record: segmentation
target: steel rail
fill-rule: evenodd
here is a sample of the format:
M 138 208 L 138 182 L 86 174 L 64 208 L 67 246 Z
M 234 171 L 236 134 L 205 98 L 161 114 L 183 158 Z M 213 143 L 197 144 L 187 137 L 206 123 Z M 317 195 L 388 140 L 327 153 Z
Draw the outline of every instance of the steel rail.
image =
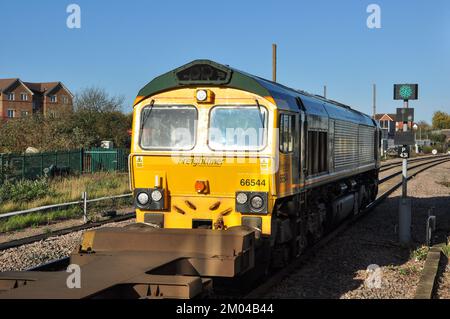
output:
M 49 233 L 41 234 L 33 236 L 15 240 L 3 243 L 0 243 L 0 252 L 7 249 L 16 248 L 25 245 L 40 241 L 45 240 L 52 237 L 56 237 L 68 234 L 74 232 L 85 230 L 98 227 L 112 223 L 119 222 L 135 218 L 136 215 L 134 211 L 133 213 L 129 213 L 110 218 L 110 219 L 102 221 L 75 226 L 54 231 Z
M 441 154 L 443 155 L 436 155 L 424 157 L 409 159 L 408 161 L 409 163 L 413 163 L 433 159 L 441 158 L 450 157 L 450 155 L 446 154 Z M 380 172 L 383 172 L 391 169 L 395 167 L 403 165 L 401 161 L 399 162 L 388 163 L 380 166 Z
M 402 181 L 400 181 L 378 197 L 375 201 L 368 205 L 366 209 L 352 218 L 344 222 L 334 230 L 318 242 L 314 244 L 287 266 L 273 275 L 266 281 L 242 297 L 245 299 L 256 299 L 261 298 L 285 278 L 289 276 L 294 271 L 298 269 L 313 257 L 319 249 L 323 248 L 326 244 L 347 230 L 352 225 L 366 216 L 385 199 L 396 190 L 402 186 Z M 410 180 L 422 172 L 433 167 L 441 164 L 450 161 L 450 157 L 449 159 L 443 159 L 438 162 L 433 161 L 432 163 L 424 163 L 420 166 L 429 165 L 409 175 L 407 179 Z M 419 166 L 415 166 L 416 167 L 408 168 L 408 170 L 416 168 Z
M 448 160 L 450 159 L 450 157 L 448 158 L 443 158 L 435 159 L 422 163 L 420 163 L 416 165 L 408 167 L 408 169 L 412 169 L 425 165 L 432 163 L 437 162 Z M 379 180 L 379 182 L 380 184 L 385 182 L 397 176 L 402 174 L 402 170 L 398 171 L 385 177 Z M 413 165 L 415 163 L 414 161 Z

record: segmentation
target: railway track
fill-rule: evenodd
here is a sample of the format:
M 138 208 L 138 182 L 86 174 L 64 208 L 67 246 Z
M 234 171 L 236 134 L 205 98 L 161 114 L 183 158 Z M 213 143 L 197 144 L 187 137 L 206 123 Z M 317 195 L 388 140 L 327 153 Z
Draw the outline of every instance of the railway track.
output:
M 438 162 L 440 162 L 446 159 L 449 160 L 450 156 L 446 155 L 445 156 L 437 158 L 427 158 L 428 161 L 425 163 L 420 163 L 416 165 L 412 166 L 410 166 L 411 162 L 408 162 L 408 170 L 411 170 L 415 168 L 420 167 L 427 164 Z M 380 184 L 385 182 L 402 174 L 402 170 L 399 171 L 391 174 L 380 179 Z M 414 164 L 418 162 L 424 161 L 424 159 L 421 159 L 421 161 L 416 161 L 412 163 Z M 396 167 L 392 167 L 387 170 L 390 170 Z M 381 169 L 380 172 L 382 172 Z
M 403 184 L 399 181 L 390 186 L 372 203 L 362 212 L 356 216 L 343 222 L 340 226 L 327 235 L 321 240 L 310 247 L 299 257 L 286 267 L 270 276 L 264 283 L 244 295 L 238 296 L 247 299 L 254 299 L 263 297 L 268 291 L 295 270 L 299 268 L 315 255 L 317 251 L 346 230 L 353 224 L 365 216 L 383 201 L 387 197 Z M 66 234 L 77 231 L 84 230 L 101 226 L 114 222 L 126 220 L 134 217 L 133 213 L 112 218 L 106 221 L 64 229 L 50 234 L 44 234 L 6 243 L 0 245 L 0 250 L 17 247 L 52 237 Z M 448 161 L 450 161 L 450 156 L 436 159 L 436 157 L 424 159 L 414 162 L 423 162 L 408 168 L 410 175 L 408 179 L 415 177 L 418 174 L 430 168 Z M 69 263 L 69 257 L 65 257 L 28 269 L 30 271 L 53 271 L 65 269 Z M 385 184 L 397 176 L 401 174 L 401 171 L 389 175 L 381 180 L 380 186 Z
M 24 238 L 0 244 L 0 251 L 8 249 L 13 248 L 47 239 L 51 237 L 61 236 L 73 232 L 90 229 L 106 225 L 109 223 L 113 223 L 128 220 L 135 217 L 135 213 L 128 213 L 128 214 L 117 216 L 109 219 L 105 221 L 90 223 L 84 225 L 76 226 L 59 230 L 49 233 L 41 234 L 34 236 Z M 444 155 L 440 156 L 435 156 L 415 159 L 409 160 L 409 164 L 429 160 L 433 160 L 430 162 L 439 162 L 443 158 L 450 158 L 450 155 Z M 385 164 L 379 172 L 390 170 L 397 167 L 403 163 L 400 162 Z M 403 172 L 399 171 L 389 175 L 385 177 L 380 180 L 380 184 L 397 176 Z M 408 169 L 413 169 L 420 166 L 425 164 L 421 164 L 409 167 Z
M 332 240 L 344 232 L 357 222 L 366 216 L 385 199 L 396 190 L 402 186 L 402 180 L 391 185 L 373 202 L 363 211 L 357 215 L 345 221 L 333 231 L 328 234 L 322 239 L 310 247 L 299 257 L 294 260 L 286 267 L 278 271 L 271 276 L 260 285 L 253 289 L 242 298 L 246 299 L 258 299 L 262 298 L 274 287 L 287 277 L 294 271 L 300 268 L 315 256 L 319 250 Z M 433 167 L 441 164 L 450 161 L 448 154 L 445 158 L 440 158 L 440 159 L 427 162 L 408 168 L 408 181 L 422 172 Z M 401 174 L 401 172 L 396 172 L 386 177 L 382 183 L 392 180 L 395 177 Z
M 21 246 L 48 239 L 48 238 L 60 236 L 79 231 L 95 228 L 109 224 L 123 221 L 135 218 L 136 214 L 133 212 L 109 218 L 109 219 L 102 221 L 75 226 L 54 231 L 49 233 L 45 233 L 29 237 L 19 239 L 3 243 L 0 244 L 0 252 L 7 249 L 16 248 Z
M 430 156 L 411 159 L 407 160 L 409 164 L 418 162 L 425 161 L 432 159 L 438 159 L 448 157 L 450 156 L 448 154 L 444 154 L 442 155 Z M 396 161 L 396 162 L 384 164 L 381 167 L 380 172 L 388 171 L 389 170 L 398 167 L 402 165 L 402 161 Z

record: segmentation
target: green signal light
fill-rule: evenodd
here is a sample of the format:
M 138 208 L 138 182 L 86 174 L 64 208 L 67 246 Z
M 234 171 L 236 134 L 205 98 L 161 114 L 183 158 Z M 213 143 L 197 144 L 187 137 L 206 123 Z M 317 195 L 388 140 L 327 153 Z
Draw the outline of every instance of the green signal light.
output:
M 399 91 L 400 96 L 405 99 L 409 99 L 412 96 L 413 92 L 412 88 L 409 86 L 404 85 L 403 87 L 402 85 Z

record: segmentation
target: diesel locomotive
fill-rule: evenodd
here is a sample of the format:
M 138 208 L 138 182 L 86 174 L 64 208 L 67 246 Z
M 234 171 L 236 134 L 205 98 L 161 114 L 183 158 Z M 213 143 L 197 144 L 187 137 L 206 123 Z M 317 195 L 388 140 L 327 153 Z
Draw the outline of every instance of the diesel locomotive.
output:
M 141 89 L 135 101 L 130 166 L 130 184 L 134 193 L 138 222 L 161 228 L 179 228 L 183 229 L 202 228 L 225 231 L 234 227 L 245 226 L 255 230 L 257 238 L 263 240 L 266 246 L 279 261 L 300 254 L 307 243 L 313 242 L 329 229 L 351 214 L 356 214 L 377 197 L 378 188 L 378 173 L 380 165 L 380 128 L 371 117 L 340 103 L 282 85 L 209 60 L 196 60 L 156 78 Z
M 141 89 L 134 103 L 131 153 L 129 158 L 130 186 L 133 191 L 137 223 L 121 228 L 104 228 L 86 231 L 70 257 L 69 268 L 53 272 L 32 271 L 0 273 L 0 299 L 56 298 L 197 298 L 210 290 L 217 282 L 253 278 L 258 269 L 266 272 L 272 267 L 281 268 L 292 258 L 299 255 L 309 243 L 313 243 L 348 216 L 358 213 L 377 197 L 380 162 L 380 129 L 370 117 L 343 104 L 284 86 L 208 60 L 197 60 L 156 78 Z M 80 269 L 79 287 L 71 290 L 67 283 L 70 269 Z

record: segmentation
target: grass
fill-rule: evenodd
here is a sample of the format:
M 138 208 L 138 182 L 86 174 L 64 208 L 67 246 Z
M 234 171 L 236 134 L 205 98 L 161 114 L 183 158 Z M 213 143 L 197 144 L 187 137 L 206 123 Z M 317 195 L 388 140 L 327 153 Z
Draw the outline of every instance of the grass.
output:
M 0 221 L 0 232 L 8 232 L 29 227 L 36 227 L 40 225 L 47 224 L 51 221 L 61 220 L 73 218 L 80 217 L 82 213 L 81 209 L 79 207 L 75 207 L 69 209 L 49 212 L 47 213 L 35 213 L 24 215 L 16 216 Z M 45 233 L 52 232 L 47 227 L 44 231 Z
M 0 187 L 0 214 L 15 211 L 55 204 L 80 200 L 82 192 L 87 191 L 89 199 L 107 196 L 123 194 L 129 192 L 128 174 L 118 173 L 98 173 L 94 174 L 48 180 L 44 179 L 32 182 L 28 181 L 22 181 L 15 184 L 6 184 Z
M 450 259 L 450 244 L 445 246 L 442 249 L 443 254 L 448 258 Z
M 53 179 L 52 180 L 42 179 L 35 181 L 29 181 L 25 180 L 14 183 L 6 183 L 0 186 L 0 214 L 15 211 L 22 210 L 54 204 L 69 202 L 80 200 L 82 192 L 86 191 L 89 199 L 129 193 L 128 174 L 118 173 L 97 173 L 95 174 Z M 7 232 L 32 227 L 49 224 L 54 221 L 78 218 L 82 217 L 82 209 L 80 205 L 62 209 L 45 212 L 40 212 L 10 217 L 11 218 L 0 219 L 0 232 Z M 89 219 L 94 220 L 97 218 L 95 213 L 107 209 L 131 205 L 130 198 L 124 198 L 90 204 L 88 205 Z M 51 230 L 47 228 L 43 232 L 48 232 Z

